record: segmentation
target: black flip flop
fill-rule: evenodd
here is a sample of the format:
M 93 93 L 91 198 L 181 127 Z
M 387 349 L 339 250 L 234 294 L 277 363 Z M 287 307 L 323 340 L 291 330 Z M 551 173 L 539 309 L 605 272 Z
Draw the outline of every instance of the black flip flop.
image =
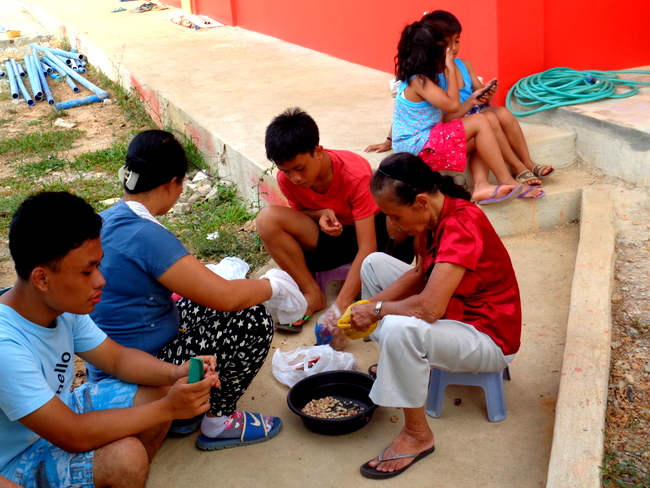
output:
M 282 324 L 278 323 L 274 324 L 275 329 L 278 330 L 285 331 L 283 332 L 297 333 L 301 331 L 304 324 L 311 319 L 310 315 L 305 314 L 300 320 L 304 321 L 302 324 L 297 326 L 292 323 L 286 324 Z
M 368 375 L 374 378 L 378 377 L 377 376 L 377 364 L 372 364 L 368 369 Z
M 385 451 L 385 449 L 380 452 L 378 465 L 382 462 L 396 459 L 409 458 L 413 458 L 412 462 L 399 470 L 391 472 L 387 472 L 377 471 L 375 467 L 370 467 L 370 461 L 369 461 L 360 467 L 360 471 L 363 476 L 374 479 L 383 479 L 395 477 L 402 473 L 417 462 L 435 451 L 435 445 L 433 447 L 418 454 L 414 454 L 400 455 L 384 459 L 382 456 Z

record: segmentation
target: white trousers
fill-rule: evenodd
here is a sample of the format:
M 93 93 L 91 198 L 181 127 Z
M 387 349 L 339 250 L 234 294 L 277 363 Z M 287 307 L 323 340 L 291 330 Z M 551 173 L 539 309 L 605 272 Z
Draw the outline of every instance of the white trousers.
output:
M 380 354 L 377 370 L 377 377 L 369 396 L 377 405 L 408 408 L 422 407 L 426 401 L 430 369 L 434 367 L 451 372 L 497 372 L 509 366 L 515 355 L 505 356 L 499 346 L 486 334 L 479 331 L 471 325 L 452 320 L 439 320 L 432 323 L 413 317 L 397 315 L 386 315 L 379 323 L 371 338 L 380 343 Z M 361 271 L 362 287 L 362 298 L 368 299 L 389 286 L 412 267 L 384 253 L 374 253 L 365 258 Z

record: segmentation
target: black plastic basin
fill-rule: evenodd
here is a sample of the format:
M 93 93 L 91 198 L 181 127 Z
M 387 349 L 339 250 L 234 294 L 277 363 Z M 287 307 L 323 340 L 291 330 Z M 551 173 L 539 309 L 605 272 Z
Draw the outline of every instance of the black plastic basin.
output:
M 304 379 L 295 384 L 290 390 L 287 397 L 287 402 L 290 409 L 301 418 L 306 427 L 313 432 L 328 435 L 340 435 L 354 432 L 367 424 L 378 406 L 370 400 L 369 393 L 375 379 L 361 372 L 345 371 L 331 371 L 315 374 Z M 363 407 L 363 411 L 355 415 L 339 419 L 325 419 L 308 416 L 301 411 L 308 402 L 329 396 L 331 396 L 341 401 L 349 401 Z

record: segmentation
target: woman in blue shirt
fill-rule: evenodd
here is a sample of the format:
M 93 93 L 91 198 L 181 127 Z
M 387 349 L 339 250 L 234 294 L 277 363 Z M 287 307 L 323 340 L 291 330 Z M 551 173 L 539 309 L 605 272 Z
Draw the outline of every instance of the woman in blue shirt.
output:
M 147 351 L 165 361 L 179 364 L 196 355 L 215 355 L 221 388 L 212 388 L 210 410 L 203 419 L 172 425 L 173 433 L 189 433 L 196 429 L 200 420 L 202 433 L 197 440 L 197 448 L 209 450 L 261 442 L 278 434 L 282 426 L 281 419 L 236 411 L 236 404 L 261 367 L 268 353 L 273 335 L 273 319 L 262 303 L 271 298 L 273 291 L 270 280 L 226 280 L 211 271 L 187 251 L 181 242 L 154 217 L 168 212 L 181 195 L 188 161 L 182 146 L 169 132 L 150 130 L 138 134 L 129 145 L 125 166 L 119 171 L 125 190 L 122 200 L 101 214 L 104 221 L 101 236 L 104 253 L 101 268 L 106 280 L 102 299 L 90 317 L 117 343 Z M 98 381 L 107 375 L 89 366 L 89 381 Z M 184 297 L 177 301 L 172 300 L 172 292 Z

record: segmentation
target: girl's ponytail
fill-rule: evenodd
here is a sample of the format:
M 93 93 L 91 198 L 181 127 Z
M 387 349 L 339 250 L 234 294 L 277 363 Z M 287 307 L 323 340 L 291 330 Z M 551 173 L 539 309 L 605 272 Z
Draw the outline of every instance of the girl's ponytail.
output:
M 440 26 L 435 23 L 416 21 L 403 29 L 398 45 L 395 60 L 395 67 L 396 79 L 400 81 L 409 81 L 414 76 L 420 75 L 436 82 L 438 74 L 443 72 L 445 67 L 445 54 L 447 43 Z

